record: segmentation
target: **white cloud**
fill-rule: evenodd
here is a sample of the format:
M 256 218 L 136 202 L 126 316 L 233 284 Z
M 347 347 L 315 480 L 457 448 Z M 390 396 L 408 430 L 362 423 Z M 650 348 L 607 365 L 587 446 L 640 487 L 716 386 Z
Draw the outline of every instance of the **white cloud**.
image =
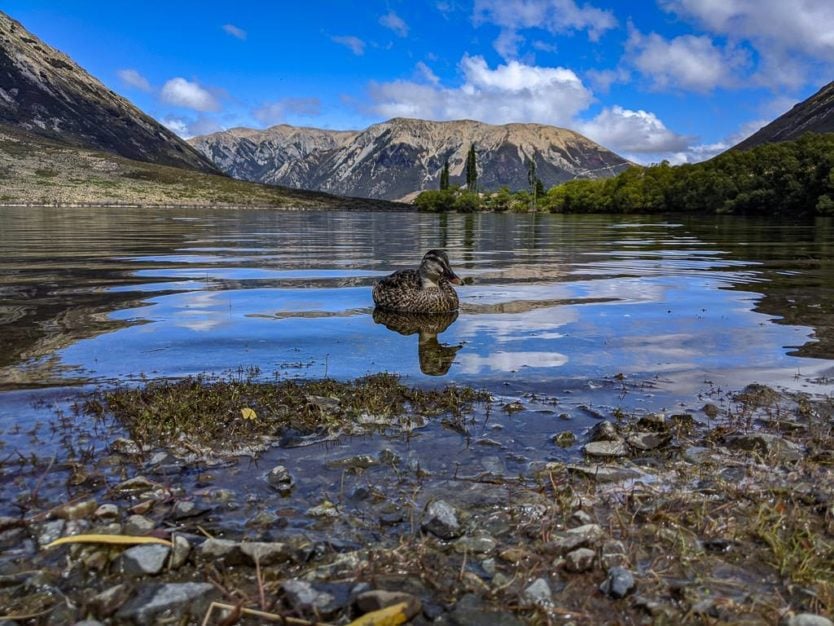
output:
M 669 130 L 655 114 L 641 110 L 633 111 L 616 106 L 605 109 L 590 121 L 578 123 L 577 130 L 591 139 L 618 153 L 658 153 L 683 151 L 690 145 L 691 138 L 677 134 Z
M 232 24 L 226 24 L 221 28 L 228 34 L 238 39 L 242 40 L 246 40 L 247 36 L 247 32 L 244 30 Z
M 632 29 L 626 48 L 626 55 L 629 61 L 642 73 L 651 79 L 653 88 L 661 90 L 676 88 L 698 92 L 707 92 L 719 87 L 733 87 L 738 85 L 738 71 L 746 66 L 750 60 L 744 50 L 729 47 L 722 49 L 716 46 L 709 36 L 682 35 L 668 40 L 655 33 L 644 35 Z
M 788 2 L 781 0 L 661 0 L 663 8 L 683 18 L 693 19 L 700 25 L 713 33 L 727 37 L 731 41 L 749 41 L 760 57 L 760 63 L 755 80 L 762 84 L 796 86 L 803 84 L 813 67 L 822 63 L 830 71 L 830 64 L 834 62 L 834 4 L 829 0 L 795 0 Z
M 188 126 L 186 121 L 181 118 L 168 117 L 162 119 L 161 123 L 166 127 L 181 137 L 186 138 L 191 136 L 188 131 Z
M 423 79 L 427 82 L 435 85 L 439 84 L 440 80 L 439 78 L 427 64 L 422 61 L 418 61 L 415 67 L 418 74 Z
M 416 117 L 435 120 L 474 119 L 490 123 L 534 122 L 562 125 L 568 124 L 578 112 L 585 109 L 593 99 L 591 93 L 573 71 L 560 67 L 539 67 L 511 61 L 492 70 L 481 56 L 464 56 L 460 64 L 464 82 L 458 88 L 449 88 L 434 84 L 429 85 L 408 81 L 397 81 L 386 83 L 371 83 L 370 90 L 373 112 L 388 117 Z
M 476 24 L 491 23 L 501 27 L 502 31 L 495 43 L 496 50 L 506 58 L 511 58 L 517 55 L 516 46 L 507 44 L 520 43 L 517 31 L 530 28 L 543 29 L 553 34 L 560 34 L 578 31 L 586 31 L 589 39 L 595 42 L 608 30 L 616 26 L 617 20 L 611 11 L 602 10 L 588 4 L 579 7 L 574 0 L 476 0 L 474 7 L 474 20 Z
M 211 111 L 218 111 L 221 107 L 214 95 L 196 82 L 191 82 L 179 76 L 166 82 L 160 93 L 161 100 L 165 103 L 204 112 Z
M 331 40 L 336 43 L 344 46 L 350 49 L 355 55 L 360 56 L 364 54 L 365 42 L 357 37 L 353 36 L 332 36 Z
M 190 119 L 178 116 L 169 116 L 161 120 L 162 124 L 181 137 L 187 139 L 195 136 L 209 134 L 223 130 L 223 126 L 213 119 L 202 115 L 194 119 Z
M 392 10 L 386 14 L 379 18 L 379 23 L 385 27 L 395 32 L 399 37 L 406 37 L 409 31 L 407 23 Z
M 315 116 L 321 114 L 321 101 L 317 98 L 285 98 L 274 102 L 265 104 L 253 110 L 252 113 L 253 117 L 262 123 L 268 125 L 272 125 L 285 122 L 288 115 Z
M 123 83 L 130 87 L 146 92 L 150 92 L 152 89 L 148 80 L 141 74 L 136 69 L 126 69 L 118 70 L 117 75 Z

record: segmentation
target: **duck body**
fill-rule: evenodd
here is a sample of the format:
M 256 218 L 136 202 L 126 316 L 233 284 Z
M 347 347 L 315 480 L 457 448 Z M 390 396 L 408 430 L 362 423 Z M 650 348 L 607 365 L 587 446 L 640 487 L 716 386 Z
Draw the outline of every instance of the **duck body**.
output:
M 426 253 L 418 269 L 400 270 L 378 281 L 373 288 L 373 300 L 377 307 L 389 311 L 420 314 L 437 314 L 457 311 L 460 301 L 451 283 L 461 284 L 460 278 L 451 270 L 446 253 L 438 250 L 433 250 Z

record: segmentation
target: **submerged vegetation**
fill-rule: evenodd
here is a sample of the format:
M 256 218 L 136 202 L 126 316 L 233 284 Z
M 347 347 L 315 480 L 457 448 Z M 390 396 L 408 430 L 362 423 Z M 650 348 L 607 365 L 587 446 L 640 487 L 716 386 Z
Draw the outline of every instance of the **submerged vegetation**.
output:
M 490 210 L 530 211 L 534 210 L 567 213 L 643 213 L 680 212 L 796 217 L 834 214 L 834 134 L 808 134 L 798 140 L 763 145 L 748 151 L 731 150 L 703 163 L 670 166 L 667 162 L 647 167 L 633 167 L 612 178 L 569 181 L 554 187 L 538 197 L 535 191 L 512 192 L 507 188 L 481 195 L 458 189 L 422 192 L 414 203 L 421 210 L 438 212 L 450 210 L 463 211 Z

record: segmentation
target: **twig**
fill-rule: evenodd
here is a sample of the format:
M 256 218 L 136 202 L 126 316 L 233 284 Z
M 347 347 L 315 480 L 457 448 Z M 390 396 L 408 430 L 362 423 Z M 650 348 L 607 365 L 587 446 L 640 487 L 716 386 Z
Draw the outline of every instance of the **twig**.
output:
M 245 608 L 241 608 L 240 612 L 244 615 L 256 617 L 270 621 L 280 623 L 291 626 L 330 626 L 329 624 L 318 622 L 312 622 L 307 620 L 285 616 L 279 614 Z M 234 605 L 212 601 L 200 626 L 208 626 L 209 620 L 215 609 L 235 611 L 238 608 Z

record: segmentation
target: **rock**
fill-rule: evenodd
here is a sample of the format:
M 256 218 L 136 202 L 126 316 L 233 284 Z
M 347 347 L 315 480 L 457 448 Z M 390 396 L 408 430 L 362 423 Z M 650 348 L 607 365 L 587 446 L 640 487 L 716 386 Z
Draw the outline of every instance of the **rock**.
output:
M 719 413 L 719 409 L 716 405 L 711 403 L 707 403 L 702 407 L 702 411 L 708 418 L 713 419 L 717 417 Z
M 288 602 L 295 610 L 320 615 L 327 618 L 346 608 L 350 601 L 350 584 L 323 584 L 315 586 L 309 582 L 298 579 L 292 579 L 282 582 L 282 588 Z
M 118 518 L 120 514 L 120 510 L 118 506 L 111 503 L 107 503 L 99 506 L 94 513 L 94 517 L 95 517 L 101 520 L 113 520 Z
M 598 423 L 589 431 L 589 439 L 593 442 L 598 442 L 607 441 L 612 442 L 622 440 L 615 425 L 611 422 L 606 420 Z
M 134 440 L 123 438 L 116 438 L 110 446 L 110 451 L 115 454 L 132 455 L 138 455 L 142 453 L 142 449 Z
M 804 451 L 803 447 L 780 436 L 769 433 L 755 432 L 731 435 L 724 438 L 724 443 L 731 449 L 749 451 L 761 456 L 772 456 L 782 462 L 792 462 L 801 460 L 804 456 Z
M 192 549 L 190 542 L 183 536 L 176 533 L 172 538 L 173 547 L 172 548 L 170 560 L 170 567 L 173 569 L 177 569 L 183 565 L 184 565 L 190 554 Z
M 565 555 L 565 568 L 570 572 L 578 573 L 587 571 L 592 569 L 596 555 L 595 551 L 587 548 L 580 548 L 570 552 Z
M 569 431 L 564 431 L 557 434 L 552 437 L 552 441 L 558 446 L 563 448 L 567 448 L 573 445 L 576 441 L 576 436 L 573 432 Z
M 55 512 L 55 516 L 68 520 L 75 520 L 87 518 L 93 514 L 97 508 L 97 502 L 93 499 L 89 499 L 81 502 L 66 504 L 58 508 Z
M 597 524 L 588 524 L 557 533 L 555 537 L 545 545 L 548 551 L 552 551 L 558 554 L 565 554 L 578 548 L 583 547 L 596 547 L 605 535 L 601 527 Z
M 108 617 L 117 611 L 128 599 L 131 593 L 130 589 L 127 584 L 122 583 L 111 587 L 93 596 L 89 603 L 96 616 L 103 618 Z
M 442 500 L 435 500 L 427 507 L 424 519 L 421 526 L 424 531 L 432 533 L 442 539 L 452 539 L 462 535 L 463 531 L 458 520 L 457 513 L 454 507 Z
M 395 452 L 388 448 L 386 448 L 379 452 L 377 456 L 379 463 L 387 465 L 396 466 L 400 464 L 402 460 L 400 456 Z
M 666 416 L 662 413 L 649 413 L 639 419 L 637 423 L 639 427 L 652 431 L 663 431 L 667 430 Z
M 577 407 L 577 408 L 589 416 L 595 419 L 603 420 L 607 417 L 602 413 L 584 404 Z
M 456 552 L 461 553 L 477 554 L 484 555 L 492 552 L 495 548 L 497 544 L 495 539 L 485 533 L 479 533 L 472 536 L 463 536 L 455 542 L 453 547 Z
M 310 516 L 324 518 L 336 518 L 340 516 L 336 505 L 329 501 L 326 500 L 316 506 L 312 507 L 306 511 L 306 514 Z
M 800 613 L 788 617 L 782 622 L 784 626 L 834 626 L 831 620 L 823 616 L 809 613 Z
M 103 622 L 93 619 L 86 619 L 76 622 L 75 622 L 73 626 L 104 626 Z
M 511 401 L 513 402 L 506 403 L 501 407 L 506 413 L 511 414 L 517 412 L 523 411 L 526 407 L 519 401 Z
M 171 550 L 170 547 L 159 544 L 149 544 L 147 545 L 139 545 L 129 548 L 122 553 L 122 570 L 124 574 L 133 576 L 150 575 L 154 575 L 160 573 Z
M 171 515 L 174 520 L 182 520 L 198 516 L 210 511 L 212 507 L 201 506 L 190 500 L 181 500 L 176 502 L 171 512 Z
M 593 524 L 593 518 L 586 512 L 580 509 L 573 512 L 571 516 L 570 521 L 575 523 L 580 526 L 584 525 Z
M 42 548 L 46 545 L 62 537 L 65 529 L 66 523 L 63 519 L 56 520 L 51 520 L 33 528 L 38 545 Z
M 600 483 L 605 482 L 616 482 L 638 478 L 644 475 L 643 473 L 631 468 L 616 466 L 594 464 L 584 465 L 571 464 L 565 466 L 568 471 L 575 474 L 579 474 Z
M 401 603 L 407 604 L 404 612 L 408 621 L 421 611 L 421 602 L 416 596 L 403 592 L 396 592 L 381 590 L 371 590 L 360 593 L 356 596 L 355 603 L 361 613 L 367 613 Z
M 325 465 L 330 469 L 345 469 L 349 471 L 354 471 L 363 470 L 379 464 L 378 460 L 372 456 L 367 454 L 361 454 L 328 461 Z
M 257 562 L 261 566 L 267 566 L 292 561 L 295 556 L 295 551 L 289 544 L 277 542 L 253 542 L 245 541 L 240 544 L 241 552 L 250 559 L 253 565 Z
M 615 599 L 623 598 L 636 589 L 636 582 L 632 573 L 624 567 L 617 566 L 609 569 L 606 580 L 601 584 L 599 588 L 601 592 Z
M 778 392 L 771 388 L 765 385 L 754 383 L 745 387 L 743 391 L 735 396 L 735 400 L 749 405 L 753 407 L 764 407 L 769 406 L 776 402 L 780 397 Z
M 144 535 L 153 530 L 156 526 L 155 522 L 146 517 L 139 515 L 130 515 L 126 521 L 124 527 L 125 534 L 132 535 Z
M 690 464 L 699 465 L 716 461 L 716 457 L 710 448 L 698 446 L 689 446 L 684 450 L 682 455 L 684 460 Z
M 620 441 L 593 441 L 586 444 L 583 448 L 584 453 L 588 456 L 602 458 L 616 458 L 623 457 L 628 455 L 628 451 L 624 442 Z
M 184 583 L 150 584 L 140 588 L 139 593 L 116 613 L 117 618 L 131 620 L 142 626 L 165 622 L 169 623 L 182 622 L 187 615 L 191 617 L 190 623 L 198 623 L 205 613 L 215 591 L 214 586 L 208 583 Z
M 535 606 L 546 609 L 552 606 L 553 602 L 551 589 L 547 580 L 540 577 L 524 589 L 522 593 L 522 604 L 529 607 Z
M 240 564 L 245 561 L 241 546 L 241 543 L 231 540 L 215 538 L 210 538 L 203 542 L 199 547 L 200 556 L 210 560 L 219 559 L 223 559 L 230 564 Z
M 671 439 L 671 434 L 667 433 L 645 432 L 636 432 L 631 434 L 627 438 L 627 443 L 633 448 L 644 451 L 656 449 L 668 443 Z
M 278 465 L 271 469 L 267 475 L 266 480 L 271 487 L 277 491 L 284 497 L 289 496 L 294 486 L 294 480 L 286 467 L 282 465 Z
M 478 594 L 468 593 L 461 598 L 449 613 L 435 620 L 434 623 L 441 624 L 450 624 L 454 626 L 523 626 L 523 622 L 512 613 L 492 611 L 486 606 L 484 601 Z M 427 613 L 428 607 L 424 607 L 423 612 Z

